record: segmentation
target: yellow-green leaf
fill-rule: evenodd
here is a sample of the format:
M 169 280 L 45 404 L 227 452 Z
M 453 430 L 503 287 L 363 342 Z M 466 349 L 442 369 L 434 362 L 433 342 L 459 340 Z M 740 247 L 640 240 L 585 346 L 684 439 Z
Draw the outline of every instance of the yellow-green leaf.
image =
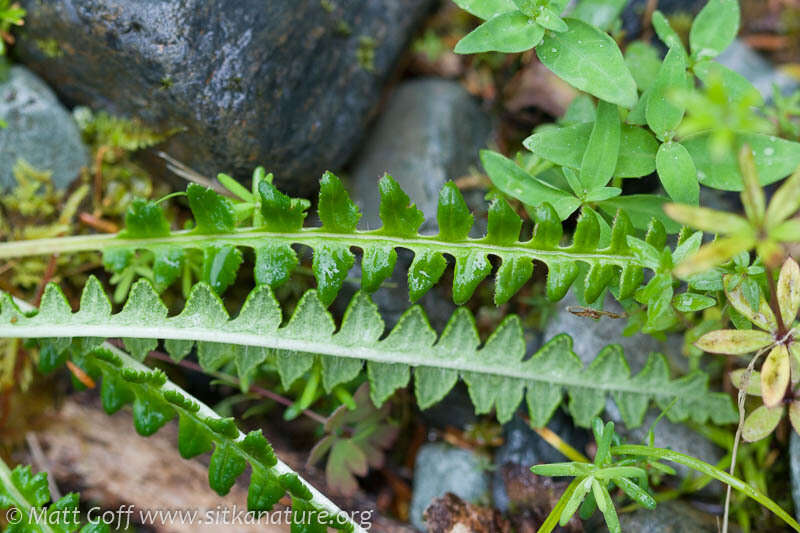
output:
M 790 380 L 790 363 L 788 351 L 785 345 L 781 344 L 773 348 L 762 366 L 760 378 L 761 384 L 762 396 L 765 406 L 770 407 L 774 407 L 781 404 Z
M 767 209 L 766 216 L 766 220 L 769 225 L 773 226 L 778 224 L 794 214 L 800 209 L 800 170 L 798 170 L 780 186 L 773 196 Z
M 757 311 L 753 309 L 747 299 L 743 290 L 743 283 L 741 283 L 734 289 L 729 289 L 730 281 L 731 277 L 727 276 L 724 278 L 726 296 L 733 307 L 755 325 L 766 331 L 774 332 L 777 328 L 777 322 L 774 314 L 763 296 L 759 294 L 759 307 Z
M 664 209 L 668 216 L 680 223 L 687 226 L 714 234 L 723 234 L 728 235 L 752 232 L 751 225 L 747 220 L 740 216 L 707 208 L 673 203 L 664 204 Z
M 712 268 L 726 262 L 739 253 L 751 249 L 755 244 L 755 240 L 751 233 L 743 235 L 727 237 L 718 239 L 700 248 L 697 252 L 693 254 L 676 266 L 673 272 L 677 277 L 686 278 L 695 274 L 707 271 Z
M 756 330 L 732 330 L 724 329 L 710 332 L 702 336 L 694 345 L 700 349 L 712 353 L 736 355 L 750 353 L 770 345 L 773 341 L 772 336 L 768 333 Z
M 796 261 L 792 258 L 788 258 L 785 262 L 780 273 L 777 285 L 777 298 L 783 322 L 787 327 L 791 327 L 797 316 L 798 310 L 800 307 L 800 267 Z
M 756 168 L 752 150 L 749 146 L 745 144 L 740 151 L 739 158 L 740 168 L 742 173 L 744 189 L 741 194 L 742 202 L 749 220 L 760 225 L 764 219 L 765 209 L 765 195 L 759 181 L 758 173 Z
M 785 221 L 770 229 L 769 232 L 769 237 L 780 242 L 800 242 L 800 218 L 794 218 Z
M 783 406 L 779 406 L 771 409 L 763 405 L 752 412 L 745 420 L 742 430 L 742 436 L 745 441 L 750 442 L 754 442 L 762 439 L 769 435 L 775 428 L 782 418 L 784 410 Z
M 748 395 L 761 396 L 761 382 L 760 373 L 757 371 L 751 371 L 747 385 L 746 392 Z M 743 368 L 732 371 L 730 375 L 731 382 L 737 389 L 741 390 L 743 385 L 744 376 L 748 369 Z
M 796 433 L 800 434 L 800 401 L 792 401 L 789 407 L 789 419 L 793 428 Z

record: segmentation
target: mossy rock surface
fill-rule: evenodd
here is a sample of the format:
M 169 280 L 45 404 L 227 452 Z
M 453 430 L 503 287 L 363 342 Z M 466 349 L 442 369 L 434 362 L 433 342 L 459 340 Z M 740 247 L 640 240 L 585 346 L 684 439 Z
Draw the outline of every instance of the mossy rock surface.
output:
M 186 128 L 166 142 L 166 152 L 210 177 L 222 170 L 243 177 L 259 164 L 265 164 L 290 191 L 313 188 L 323 170 L 341 165 L 356 148 L 371 111 L 380 98 L 381 88 L 432 0 L 222 0 L 22 0 L 28 15 L 16 49 L 17 57 L 49 82 L 67 102 L 141 118 L 148 124 L 165 129 Z M 366 38 L 372 44 L 367 58 L 364 53 Z M 51 53 L 56 44 L 59 54 Z
M 23 160 L 36 169 L 50 172 L 53 185 L 58 189 L 66 189 L 80 174 L 81 168 L 88 165 L 88 151 L 82 142 L 80 132 L 70 113 L 59 101 L 51 89 L 36 75 L 24 67 L 14 65 L 0 81 L 0 120 L 6 124 L 0 130 L 0 191 L 9 190 L 16 184 L 13 170 L 19 160 Z

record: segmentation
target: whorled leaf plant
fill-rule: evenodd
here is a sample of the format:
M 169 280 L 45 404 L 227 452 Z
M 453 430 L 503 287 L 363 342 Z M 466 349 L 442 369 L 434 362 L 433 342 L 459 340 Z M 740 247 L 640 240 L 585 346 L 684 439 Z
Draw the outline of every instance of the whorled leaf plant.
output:
M 736 372 L 733 382 L 747 394 L 761 397 L 763 405 L 754 410 L 745 420 L 742 430 L 742 437 L 748 441 L 760 440 L 772 432 L 783 417 L 788 401 L 790 420 L 796 431 L 800 434 L 800 402 L 796 401 L 794 389 L 800 380 L 800 329 L 795 326 L 800 308 L 800 267 L 794 259 L 788 258 L 781 269 L 775 288 L 775 303 L 778 311 L 774 312 L 767 300 L 761 294 L 758 305 L 755 309 L 747 302 L 740 285 L 733 289 L 727 283 L 726 290 L 728 302 L 758 329 L 734 329 L 718 330 L 707 333 L 696 342 L 696 346 L 709 353 L 740 355 L 756 352 L 747 370 Z M 762 354 L 767 354 L 759 372 L 749 373 Z M 751 378 L 757 382 L 750 384 Z
M 612 421 L 603 425 L 600 419 L 594 419 L 592 425 L 597 447 L 593 462 L 579 461 L 534 465 L 531 469 L 535 474 L 543 476 L 567 476 L 574 477 L 540 527 L 537 533 L 550 533 L 559 524 L 564 526 L 577 511 L 582 520 L 588 520 L 597 510 L 601 511 L 610 533 L 621 533 L 621 527 L 611 489 L 620 488 L 621 492 L 641 507 L 652 510 L 656 507 L 658 495 L 653 492 L 649 485 L 649 473 L 675 475 L 675 469 L 660 461 L 668 461 L 686 466 L 705 475 L 710 479 L 715 479 L 751 498 L 769 510 L 795 531 L 800 531 L 800 526 L 794 518 L 766 495 L 744 481 L 722 471 L 712 465 L 685 454 L 653 446 L 653 427 L 648 434 L 649 445 L 622 444 Z
M 632 296 L 644 278 L 644 266 L 629 247 L 627 237 L 635 233 L 627 215 L 620 210 L 610 228 L 591 208 L 586 208 L 579 219 L 571 243 L 564 246 L 561 219 L 548 203 L 534 210 L 535 226 L 530 239 L 520 239 L 522 220 L 504 200 L 494 201 L 489 210 L 487 236 L 478 239 L 468 237 L 474 218 L 454 183 L 447 183 L 440 192 L 437 216 L 439 231 L 435 236 L 418 234 L 425 217 L 389 175 L 380 180 L 382 229 L 366 231 L 356 229 L 361 213 L 336 176 L 328 172 L 322 177 L 318 205 L 321 227 L 303 227 L 308 201 L 286 197 L 260 167 L 254 174 L 251 191 L 221 174 L 222 181 L 239 199 L 233 200 L 202 186 L 190 184 L 185 192 L 193 217 L 194 229 L 172 231 L 159 203 L 141 200 L 134 203 L 126 216 L 126 228 L 118 234 L 82 236 L 0 243 L 0 259 L 31 255 L 95 250 L 103 252 L 105 265 L 116 273 L 128 267 L 138 251 L 148 254 L 152 282 L 159 292 L 180 278 L 188 253 L 199 251 L 202 255 L 201 278 L 221 295 L 234 281 L 243 259 L 241 247 L 255 250 L 255 282 L 275 288 L 288 280 L 299 261 L 293 245 L 305 245 L 314 250 L 313 265 L 319 299 L 326 307 L 334 300 L 356 259 L 351 247 L 361 249 L 361 288 L 368 293 L 374 292 L 392 273 L 397 262 L 397 248 L 412 250 L 416 256 L 408 271 L 409 298 L 414 302 L 436 284 L 448 266 L 447 255 L 455 260 L 453 299 L 460 305 L 469 299 L 480 282 L 493 272 L 490 256 L 501 260 L 495 278 L 495 303 L 506 303 L 532 277 L 535 260 L 548 266 L 546 292 L 549 300 L 560 300 L 572 285 L 577 285 L 582 299 L 591 304 L 609 288 L 619 300 Z M 667 235 L 659 222 L 653 221 L 646 240 L 657 249 L 664 249 Z

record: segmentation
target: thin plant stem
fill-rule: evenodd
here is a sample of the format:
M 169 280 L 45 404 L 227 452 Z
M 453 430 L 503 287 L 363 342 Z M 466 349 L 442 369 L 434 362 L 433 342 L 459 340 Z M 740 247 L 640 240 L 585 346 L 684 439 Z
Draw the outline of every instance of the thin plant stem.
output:
M 737 455 L 745 418 L 745 409 L 744 405 L 746 397 L 746 393 L 754 367 L 759 358 L 767 351 L 766 347 L 755 354 L 748 365 L 746 370 L 742 378 L 741 387 L 738 392 L 737 403 L 739 415 L 739 419 L 731 453 L 731 462 L 729 470 L 730 475 L 734 477 Z M 726 490 L 726 496 L 723 515 L 722 533 L 727 533 L 728 529 L 731 494 L 731 485 L 729 484 Z
M 166 362 L 194 371 L 212 376 L 227 381 L 236 386 L 240 386 L 240 380 L 233 376 L 216 372 L 209 372 L 205 370 L 199 365 L 191 361 L 183 360 L 177 362 L 166 354 L 156 351 L 152 351 L 147 355 L 151 358 Z M 272 391 L 256 386 L 250 386 L 249 390 L 258 395 L 271 400 L 288 407 L 294 404 L 292 400 Z M 304 409 L 301 413 L 309 418 L 323 425 L 327 423 L 328 418 L 309 409 Z
M 611 447 L 611 453 L 615 455 L 626 455 L 652 457 L 662 460 L 666 460 L 675 462 L 707 475 L 724 483 L 749 497 L 768 509 L 796 531 L 800 532 L 800 524 L 774 501 L 744 481 L 694 457 L 671 450 L 641 445 L 623 445 Z

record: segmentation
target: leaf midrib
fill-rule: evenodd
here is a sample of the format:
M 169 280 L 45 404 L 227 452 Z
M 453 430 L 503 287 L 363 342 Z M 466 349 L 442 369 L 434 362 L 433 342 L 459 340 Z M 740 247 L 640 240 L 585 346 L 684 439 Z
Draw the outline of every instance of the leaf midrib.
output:
M 509 245 L 491 244 L 480 238 L 456 242 L 441 241 L 434 236 L 399 237 L 383 234 L 380 230 L 362 231 L 358 230 L 353 233 L 334 233 L 324 231 L 320 228 L 305 228 L 298 232 L 284 233 L 252 228 L 238 228 L 231 233 L 217 234 L 199 234 L 192 230 L 179 231 L 164 237 L 140 239 L 127 239 L 114 235 L 76 236 L 0 243 L 0 260 L 25 256 L 92 251 L 101 251 L 114 248 L 127 248 L 146 249 L 158 246 L 201 247 L 206 244 L 222 244 L 243 245 L 253 247 L 262 244 L 248 241 L 263 239 L 265 244 L 273 244 L 277 241 L 293 244 L 306 244 L 312 247 L 333 242 L 348 246 L 363 248 L 367 245 L 381 244 L 395 248 L 421 249 L 430 250 L 452 255 L 454 250 L 476 251 L 499 256 L 525 256 L 545 262 L 559 259 L 571 261 L 579 260 L 591 264 L 600 263 L 604 264 L 642 266 L 632 255 L 597 252 L 578 252 L 565 248 L 546 250 L 532 248 L 532 240 Z
M 85 337 L 120 338 L 134 338 L 187 340 L 269 348 L 310 353 L 384 363 L 401 363 L 415 368 L 430 367 L 483 374 L 532 382 L 543 382 L 559 386 L 588 388 L 607 392 L 625 392 L 645 395 L 649 397 L 672 397 L 672 394 L 655 391 L 646 386 L 636 386 L 630 382 L 622 386 L 618 384 L 611 385 L 591 379 L 580 379 L 583 373 L 570 373 L 575 377 L 544 375 L 540 372 L 525 374 L 513 371 L 514 365 L 483 365 L 461 359 L 415 356 L 413 352 L 380 349 L 379 340 L 377 347 L 355 346 L 326 342 L 288 338 L 280 334 L 284 328 L 280 328 L 271 333 L 229 332 L 203 328 L 149 327 L 124 325 L 56 324 L 49 323 L 41 326 L 0 326 L 0 337 L 22 338 Z M 435 344 L 428 348 L 433 352 L 438 349 Z M 522 361 L 514 361 L 518 365 L 523 365 Z

